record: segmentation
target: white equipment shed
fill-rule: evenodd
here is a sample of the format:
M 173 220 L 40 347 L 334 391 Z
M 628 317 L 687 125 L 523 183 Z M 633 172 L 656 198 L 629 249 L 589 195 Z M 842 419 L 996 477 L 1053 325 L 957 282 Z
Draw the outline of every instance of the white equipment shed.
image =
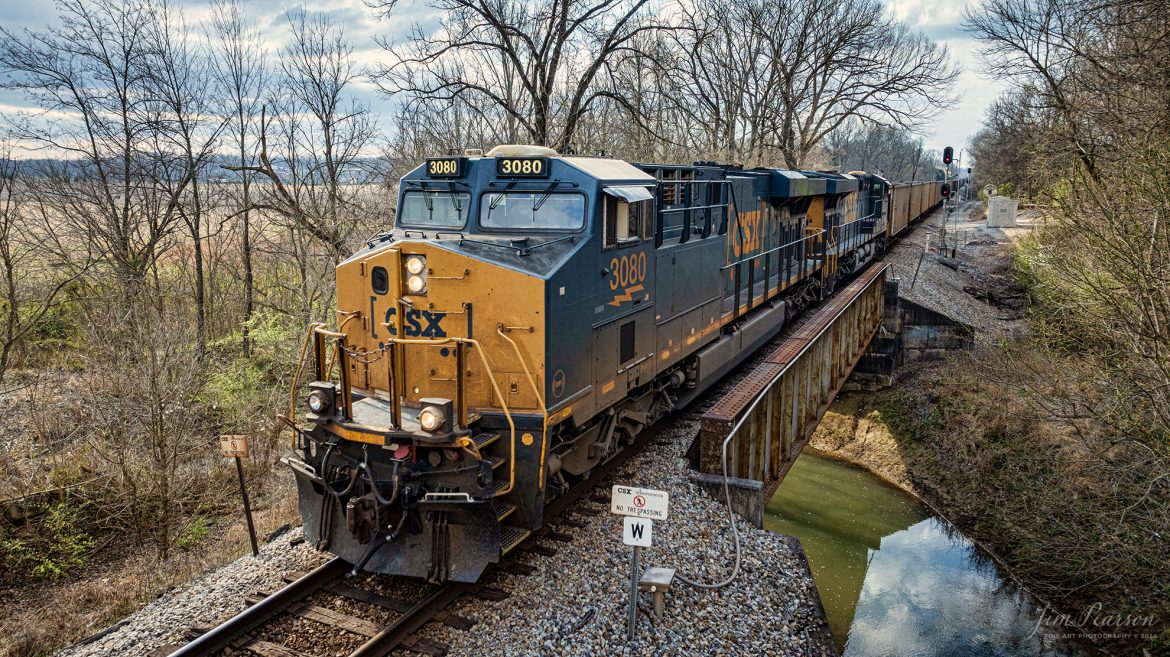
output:
M 987 227 L 1013 227 L 1017 225 L 1016 221 L 1018 209 L 1018 200 L 1009 197 L 1001 196 L 991 196 L 988 201 L 988 206 Z

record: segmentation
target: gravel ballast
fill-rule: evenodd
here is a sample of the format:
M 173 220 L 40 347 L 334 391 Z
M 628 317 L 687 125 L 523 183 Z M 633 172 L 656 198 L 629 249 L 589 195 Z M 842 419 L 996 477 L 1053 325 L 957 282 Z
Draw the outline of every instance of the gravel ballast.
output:
M 327 556 L 299 542 L 301 530 L 297 527 L 262 547 L 258 557 L 243 557 L 223 567 L 208 573 L 185 585 L 170 590 L 124 620 L 106 635 L 70 647 L 57 653 L 57 657 L 134 657 L 147 655 L 157 648 L 168 643 L 182 643 L 182 636 L 191 626 L 217 624 L 226 620 L 246 607 L 245 597 L 260 591 L 274 591 L 284 586 L 283 576 L 290 572 L 310 570 L 327 560 Z
M 621 543 L 622 519 L 605 508 L 593 515 L 576 515 L 586 526 L 576 529 L 563 526 L 556 528 L 575 537 L 571 544 L 548 543 L 559 551 L 554 558 L 523 557 L 538 570 L 530 576 L 506 576 L 493 585 L 511 592 L 511 597 L 493 604 L 464 599 L 456 602 L 452 611 L 479 621 L 468 633 L 433 626 L 423 633 L 450 645 L 452 655 L 813 655 L 835 655 L 812 580 L 794 539 L 755 528 L 738 517 L 743 557 L 738 578 L 727 588 L 707 592 L 677 582 L 668 595 L 663 621 L 655 626 L 650 619 L 651 593 L 641 593 L 637 640 L 630 644 L 626 639 L 630 561 L 630 548 Z M 693 411 L 667 425 L 660 436 L 612 477 L 618 483 L 670 491 L 669 519 L 654 524 L 654 545 L 642 551 L 642 565 L 674 567 L 691 579 L 707 582 L 722 581 L 732 570 L 734 554 L 725 506 L 688 481 L 685 452 L 698 429 L 698 412 Z
M 900 279 L 898 295 L 974 328 L 976 344 L 990 344 L 1002 338 L 1013 338 L 1025 329 L 1022 292 L 1015 289 L 1011 277 L 1013 246 L 1032 231 L 1038 220 L 1035 212 L 1021 211 L 1017 227 L 987 227 L 980 202 L 970 201 L 945 218 L 949 246 L 954 249 L 955 258 L 943 258 L 937 252 L 944 214 L 941 210 L 935 211 L 892 245 L 882 260 L 890 266 L 890 275 Z
M 449 645 L 451 655 L 779 655 L 835 655 L 810 575 L 794 539 L 755 528 L 739 517 L 743 559 L 737 580 L 727 588 L 707 592 L 678 583 L 668 595 L 664 618 L 657 626 L 650 620 L 651 594 L 641 593 L 637 641 L 626 642 L 630 549 L 621 542 L 622 519 L 586 496 L 573 516 L 583 527 L 553 524 L 553 528 L 574 538 L 570 543 L 543 541 L 558 552 L 552 558 L 523 553 L 520 560 L 537 568 L 530 576 L 502 575 L 491 584 L 512 594 L 497 603 L 468 596 L 457 600 L 449 610 L 478 622 L 467 632 L 432 623 L 422 630 L 422 636 Z M 654 546 L 642 550 L 642 566 L 667 566 L 703 583 L 723 580 L 731 571 L 734 555 L 725 506 L 688 481 L 685 453 L 698 429 L 698 419 L 706 399 L 717 399 L 718 392 L 704 397 L 686 413 L 667 419 L 659 435 L 611 477 L 615 482 L 670 491 L 670 518 L 654 524 Z M 243 608 L 245 595 L 279 588 L 286 573 L 309 570 L 328 558 L 299 541 L 299 528 L 264 546 L 259 558 L 245 557 L 167 593 L 126 619 L 113 631 L 97 640 L 59 652 L 59 657 L 144 656 L 163 644 L 182 642 L 182 635 L 191 626 L 217 624 Z

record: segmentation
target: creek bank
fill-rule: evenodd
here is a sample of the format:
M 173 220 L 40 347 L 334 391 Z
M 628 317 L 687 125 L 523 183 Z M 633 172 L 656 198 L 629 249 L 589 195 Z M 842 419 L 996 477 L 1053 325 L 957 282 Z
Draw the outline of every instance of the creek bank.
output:
M 875 393 L 844 393 L 826 413 L 809 444 L 829 456 L 857 465 L 923 501 L 994 557 L 1020 586 L 1044 602 L 1045 614 L 1083 620 L 1092 609 L 1103 609 L 1112 617 L 1153 619 L 1152 626 L 1112 627 L 1066 624 L 1065 633 L 1093 640 L 1102 653 L 1112 655 L 1170 654 L 1170 607 L 1159 593 L 1170 580 L 1166 561 L 1156 565 L 1166 547 L 1152 546 L 1137 522 L 1117 523 L 1116 502 L 1112 497 L 1119 459 L 1102 459 L 1099 455 L 1107 437 L 1081 433 L 1036 411 L 1045 403 L 1094 403 L 1093 388 L 1062 385 L 1077 363 L 1039 349 L 1031 343 L 1023 316 L 1021 291 L 1013 285 L 1011 269 L 1018 241 L 1027 234 L 1036 217 L 1023 216 L 1019 229 L 992 229 L 952 216 L 948 234 L 962 236 L 953 268 L 912 240 L 900 242 L 887 257 L 902 283 L 898 293 L 918 304 L 953 318 L 975 329 L 972 351 L 904 363 L 893 378 L 893 386 Z M 938 216 L 913 235 L 938 236 Z

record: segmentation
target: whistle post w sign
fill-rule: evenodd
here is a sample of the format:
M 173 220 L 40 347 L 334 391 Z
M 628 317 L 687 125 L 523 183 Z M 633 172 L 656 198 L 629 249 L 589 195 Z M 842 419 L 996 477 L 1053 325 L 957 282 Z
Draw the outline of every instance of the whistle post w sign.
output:
M 628 638 L 631 642 L 635 638 L 640 552 L 642 547 L 651 547 L 653 520 L 665 520 L 668 514 L 669 494 L 664 491 L 621 485 L 613 485 L 611 497 L 611 512 L 623 516 L 623 543 L 632 546 L 629 604 Z
M 647 518 L 640 518 L 629 516 L 624 517 L 623 542 L 627 545 L 641 547 L 650 547 L 652 543 L 652 537 L 653 521 Z

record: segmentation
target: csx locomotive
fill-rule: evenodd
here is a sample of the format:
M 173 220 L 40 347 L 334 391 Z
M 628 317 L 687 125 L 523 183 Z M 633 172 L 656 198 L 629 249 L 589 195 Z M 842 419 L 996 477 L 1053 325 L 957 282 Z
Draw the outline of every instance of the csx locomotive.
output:
M 310 327 L 317 379 L 309 384 L 306 421 L 297 424 L 295 455 L 287 460 L 295 472 L 306 539 L 366 570 L 444 581 L 473 581 L 542 524 L 545 506 L 629 444 L 642 430 L 694 398 L 770 338 L 790 319 L 872 258 L 894 234 L 936 205 L 937 182 L 894 186 L 877 175 L 739 168 L 706 163 L 691 165 L 634 164 L 614 159 L 562 155 L 543 147 L 500 146 L 484 154 L 429 159 L 401 180 L 395 226 L 337 267 L 338 328 Z

